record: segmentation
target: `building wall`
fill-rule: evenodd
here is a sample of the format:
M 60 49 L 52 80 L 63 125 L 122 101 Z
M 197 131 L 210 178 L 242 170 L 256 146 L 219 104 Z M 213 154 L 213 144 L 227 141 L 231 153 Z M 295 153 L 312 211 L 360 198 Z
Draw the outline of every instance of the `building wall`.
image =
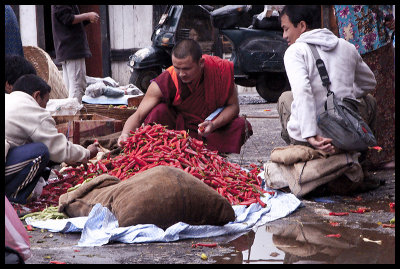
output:
M 109 20 L 110 42 L 110 50 L 125 50 L 137 48 L 142 48 L 151 45 L 151 37 L 153 29 L 153 9 L 152 5 L 109 5 Z M 111 73 L 114 80 L 120 83 L 120 85 L 125 85 L 129 84 L 130 73 L 127 65 L 128 59 L 117 61 L 111 62 Z
M 19 15 L 20 29 L 22 44 L 24 46 L 37 46 L 38 44 L 37 37 L 36 14 L 36 6 L 34 5 L 20 5 L 19 8 Z

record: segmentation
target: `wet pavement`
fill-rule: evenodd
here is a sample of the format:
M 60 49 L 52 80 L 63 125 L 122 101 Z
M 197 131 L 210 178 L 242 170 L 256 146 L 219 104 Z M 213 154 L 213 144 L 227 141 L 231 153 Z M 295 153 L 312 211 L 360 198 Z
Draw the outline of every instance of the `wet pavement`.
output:
M 289 216 L 268 223 L 243 234 L 207 238 L 184 240 L 167 243 L 126 244 L 112 243 L 99 247 L 76 247 L 81 233 L 64 234 L 38 230 L 28 232 L 31 237 L 31 248 L 33 255 L 26 263 L 50 263 L 50 261 L 60 261 L 68 263 L 127 264 L 133 263 L 170 264 L 207 264 L 211 263 L 224 264 L 249 264 L 266 263 L 271 264 L 294 263 L 331 263 L 335 264 L 358 263 L 370 264 L 395 263 L 395 228 L 385 227 L 396 214 L 389 204 L 395 202 L 395 170 L 369 171 L 369 175 L 380 180 L 380 186 L 374 190 L 345 196 L 339 195 L 301 198 L 302 206 Z M 241 96 L 241 114 L 245 114 L 252 125 L 254 133 L 249 139 L 239 154 L 229 154 L 227 157 L 229 161 L 237 163 L 244 167 L 251 163 L 260 164 L 269 160 L 270 151 L 275 147 L 285 145 L 280 136 L 280 126 L 275 103 L 260 103 L 256 94 L 248 96 Z M 218 243 L 218 247 L 192 247 L 193 243 Z M 344 216 L 331 216 L 329 212 L 350 212 Z M 366 207 L 365 213 L 354 213 L 350 211 Z

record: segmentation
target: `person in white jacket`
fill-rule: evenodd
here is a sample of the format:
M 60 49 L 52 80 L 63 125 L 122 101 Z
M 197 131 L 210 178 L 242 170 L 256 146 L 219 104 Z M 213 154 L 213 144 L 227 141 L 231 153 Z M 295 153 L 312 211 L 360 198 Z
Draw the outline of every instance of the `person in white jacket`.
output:
M 284 7 L 280 15 L 283 38 L 287 40 L 289 46 L 284 55 L 284 62 L 287 76 L 291 86 L 291 91 L 284 92 L 278 100 L 277 107 L 282 126 L 281 137 L 289 144 L 295 144 L 306 145 L 333 154 L 338 151 L 331 143 L 330 137 L 323 137 L 321 131 L 317 125 L 317 116 L 323 108 L 327 94 L 327 90 L 323 85 L 311 51 L 307 43 L 316 45 L 317 50 L 325 64 L 331 83 L 330 88 L 338 98 L 346 97 L 355 98 L 360 98 L 359 112 L 373 131 L 376 117 L 376 100 L 368 93 L 374 89 L 376 85 L 374 74 L 362 59 L 354 45 L 336 36 L 329 30 L 325 28 L 320 28 L 320 6 L 299 6 L 289 5 Z
M 14 84 L 12 93 L 6 95 L 5 104 L 5 155 L 6 159 L 5 168 L 5 192 L 7 197 L 10 201 L 24 204 L 41 176 L 41 173 L 49 161 L 56 163 L 64 162 L 70 164 L 86 162 L 91 158 L 95 157 L 98 151 L 98 143 L 90 144 L 87 149 L 81 146 L 68 141 L 64 134 L 58 133 L 55 122 L 50 113 L 45 109 L 48 101 L 51 88 L 45 81 L 36 75 L 32 74 L 22 75 Z

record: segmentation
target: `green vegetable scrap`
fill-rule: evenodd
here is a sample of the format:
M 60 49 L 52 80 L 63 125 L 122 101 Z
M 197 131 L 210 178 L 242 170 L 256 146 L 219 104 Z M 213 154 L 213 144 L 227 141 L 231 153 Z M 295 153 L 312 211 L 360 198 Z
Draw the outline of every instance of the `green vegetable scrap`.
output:
M 26 218 L 30 217 L 34 220 L 42 220 L 55 219 L 59 219 L 68 218 L 68 216 L 66 214 L 58 212 L 58 205 L 57 207 L 53 206 L 49 206 L 51 207 L 46 207 L 43 211 L 35 212 L 28 214 L 27 214 L 20 218 L 22 220 L 26 219 Z

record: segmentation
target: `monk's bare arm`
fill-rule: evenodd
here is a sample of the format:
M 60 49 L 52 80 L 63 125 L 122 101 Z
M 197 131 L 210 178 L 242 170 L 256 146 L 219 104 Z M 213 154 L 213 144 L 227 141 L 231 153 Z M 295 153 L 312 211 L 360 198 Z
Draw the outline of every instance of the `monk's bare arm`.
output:
M 219 128 L 229 123 L 239 114 L 240 110 L 239 106 L 238 93 L 236 85 L 234 87 L 233 93 L 228 100 L 228 101 L 224 109 L 220 114 L 213 122 L 214 126 L 214 130 Z
M 236 85 L 234 87 L 233 93 L 228 100 L 223 111 L 219 114 L 217 118 L 215 118 L 212 122 L 208 121 L 202 122 L 204 123 L 199 124 L 199 127 L 201 129 L 200 127 L 204 127 L 204 131 L 202 132 L 199 130 L 199 134 L 205 136 L 210 133 L 219 128 L 229 123 L 239 114 L 240 110 L 238 97 L 238 93 Z
M 136 112 L 129 117 L 125 123 L 121 134 L 118 140 L 118 145 L 121 146 L 128 136 L 131 130 L 135 130 L 140 127 L 143 122 L 152 109 L 161 101 L 162 97 L 162 93 L 160 89 L 156 83 L 152 82 L 149 86 L 147 91 L 145 95 Z

